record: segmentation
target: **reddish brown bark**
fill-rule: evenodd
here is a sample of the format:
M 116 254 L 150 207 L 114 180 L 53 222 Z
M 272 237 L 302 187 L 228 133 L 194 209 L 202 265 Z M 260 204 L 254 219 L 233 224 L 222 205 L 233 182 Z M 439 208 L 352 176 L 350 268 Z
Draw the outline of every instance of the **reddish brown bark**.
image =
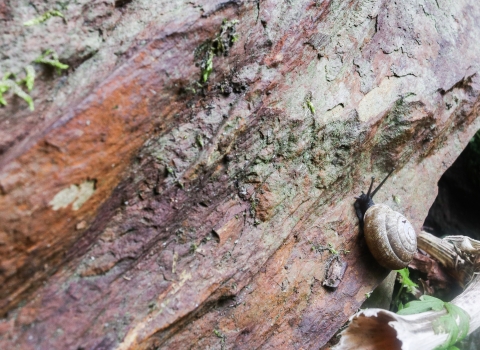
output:
M 0 325 L 0 347 L 12 349 L 98 349 L 214 347 L 243 348 L 309 348 L 322 346 L 358 307 L 387 272 L 374 262 L 358 232 L 352 197 L 364 190 L 370 174 L 381 175 L 394 164 L 398 170 L 376 199 L 397 208 L 419 229 L 436 194 L 436 182 L 478 128 L 478 27 L 480 10 L 474 1 L 466 1 L 449 8 L 439 2 L 308 2 L 296 3 L 224 1 L 141 5 L 133 1 L 116 17 L 118 28 L 109 28 L 113 44 L 101 46 L 95 55 L 69 73 L 65 87 L 57 76 L 40 75 L 37 95 L 49 91 L 60 96 L 50 107 L 47 100 L 38 100 L 36 113 L 30 115 L 22 101 L 11 96 L 0 122 L 14 137 L 3 143 L 0 161 L 0 282 L 0 305 L 4 318 Z M 219 35 L 223 20 L 237 20 L 238 39 L 226 55 L 213 56 L 213 71 L 206 83 L 201 83 L 202 50 Z M 342 283 L 334 290 L 321 287 L 329 254 L 312 251 L 312 244 L 328 244 L 351 251 L 341 259 L 348 264 Z M 112 58 L 116 48 L 125 48 L 122 24 L 139 32 L 126 40 L 129 46 L 124 56 Z M 9 5 L 2 18 L 13 26 L 25 20 Z

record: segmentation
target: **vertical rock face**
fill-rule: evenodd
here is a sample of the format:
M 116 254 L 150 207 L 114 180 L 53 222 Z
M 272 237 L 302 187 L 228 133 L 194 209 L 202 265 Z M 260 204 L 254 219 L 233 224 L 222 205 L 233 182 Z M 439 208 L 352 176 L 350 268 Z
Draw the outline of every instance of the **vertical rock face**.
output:
M 352 197 L 365 190 L 370 175 L 381 176 L 394 165 L 398 170 L 375 198 L 405 215 L 419 230 L 436 195 L 436 182 L 478 129 L 479 69 L 480 6 L 474 1 L 365 1 L 218 1 L 123 1 L 86 4 L 81 7 L 67 1 L 62 10 L 65 20 L 55 17 L 33 28 L 21 24 L 55 6 L 33 9 L 26 3 L 0 5 L 0 19 L 23 39 L 14 42 L 8 29 L 0 29 L 7 56 L 0 68 L 18 73 L 49 45 L 72 67 L 62 76 L 36 64 L 39 73 L 32 94 L 36 110 L 30 113 L 24 101 L 6 93 L 7 106 L 0 109 L 3 136 L 0 141 L 0 312 L 0 349 L 101 349 L 213 347 L 222 348 L 309 348 L 322 346 L 356 309 L 387 272 L 373 260 L 358 232 Z M 337 289 L 321 287 L 331 252 L 311 248 L 326 245 L 351 252 L 340 257 L 348 266 Z M 43 38 L 43 45 L 27 45 L 30 37 Z

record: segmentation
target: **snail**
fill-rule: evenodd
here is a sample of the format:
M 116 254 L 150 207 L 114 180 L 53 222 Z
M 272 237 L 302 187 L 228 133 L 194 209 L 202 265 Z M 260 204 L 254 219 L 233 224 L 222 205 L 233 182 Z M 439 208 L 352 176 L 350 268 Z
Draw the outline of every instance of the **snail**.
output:
M 406 267 L 412 259 L 417 247 L 417 241 L 415 232 L 410 222 L 401 214 L 393 210 L 389 206 L 382 204 L 375 204 L 372 199 L 395 169 L 394 167 L 390 172 L 372 193 L 374 177 L 372 177 L 369 189 L 366 195 L 363 191 L 359 197 L 355 197 L 356 200 L 354 204 L 355 210 L 360 222 L 360 226 L 363 230 L 368 247 L 375 259 L 383 266 L 393 270 L 397 270 Z

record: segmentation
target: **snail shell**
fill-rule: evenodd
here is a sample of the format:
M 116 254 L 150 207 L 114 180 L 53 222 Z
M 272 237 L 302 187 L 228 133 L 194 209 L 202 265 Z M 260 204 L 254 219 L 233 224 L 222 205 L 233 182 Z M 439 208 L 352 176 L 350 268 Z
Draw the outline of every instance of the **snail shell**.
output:
M 417 241 L 414 229 L 408 220 L 401 214 L 393 210 L 385 204 L 375 204 L 366 211 L 364 218 L 364 231 L 367 244 L 372 254 L 379 263 L 383 266 L 393 270 L 397 270 L 406 267 L 412 259 L 417 247 Z

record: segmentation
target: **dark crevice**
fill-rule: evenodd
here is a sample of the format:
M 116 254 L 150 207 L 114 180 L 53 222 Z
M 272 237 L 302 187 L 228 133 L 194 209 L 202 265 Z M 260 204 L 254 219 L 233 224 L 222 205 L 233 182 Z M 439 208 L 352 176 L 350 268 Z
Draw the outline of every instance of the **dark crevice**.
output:
M 480 129 L 474 136 L 460 155 L 451 166 L 447 169 L 438 182 L 438 194 L 433 204 L 430 209 L 423 226 L 424 230 L 438 237 L 449 235 L 461 235 L 470 237 L 480 241 L 480 134 Z M 480 330 L 476 330 L 461 342 L 460 349 L 479 349 Z
M 93 57 L 97 52 L 97 50 L 94 50 L 96 51 L 89 52 L 83 56 L 77 57 L 73 57 L 69 60 L 66 60 L 63 62 L 69 65 L 69 72 L 70 70 L 74 71 L 75 70 L 81 65 L 85 62 Z M 56 77 L 56 73 L 55 68 L 50 66 L 46 66 L 45 68 L 45 72 L 50 75 L 50 79 L 54 79 Z
M 471 237 L 475 239 L 480 240 L 480 139 L 480 131 L 478 131 L 451 167 L 447 169 L 438 182 L 438 194 L 436 199 L 429 211 L 429 213 L 424 223 L 424 229 L 429 232 L 437 236 L 452 235 L 462 235 Z
M 124 7 L 133 1 L 134 0 L 116 0 L 115 3 L 115 8 L 120 8 Z

